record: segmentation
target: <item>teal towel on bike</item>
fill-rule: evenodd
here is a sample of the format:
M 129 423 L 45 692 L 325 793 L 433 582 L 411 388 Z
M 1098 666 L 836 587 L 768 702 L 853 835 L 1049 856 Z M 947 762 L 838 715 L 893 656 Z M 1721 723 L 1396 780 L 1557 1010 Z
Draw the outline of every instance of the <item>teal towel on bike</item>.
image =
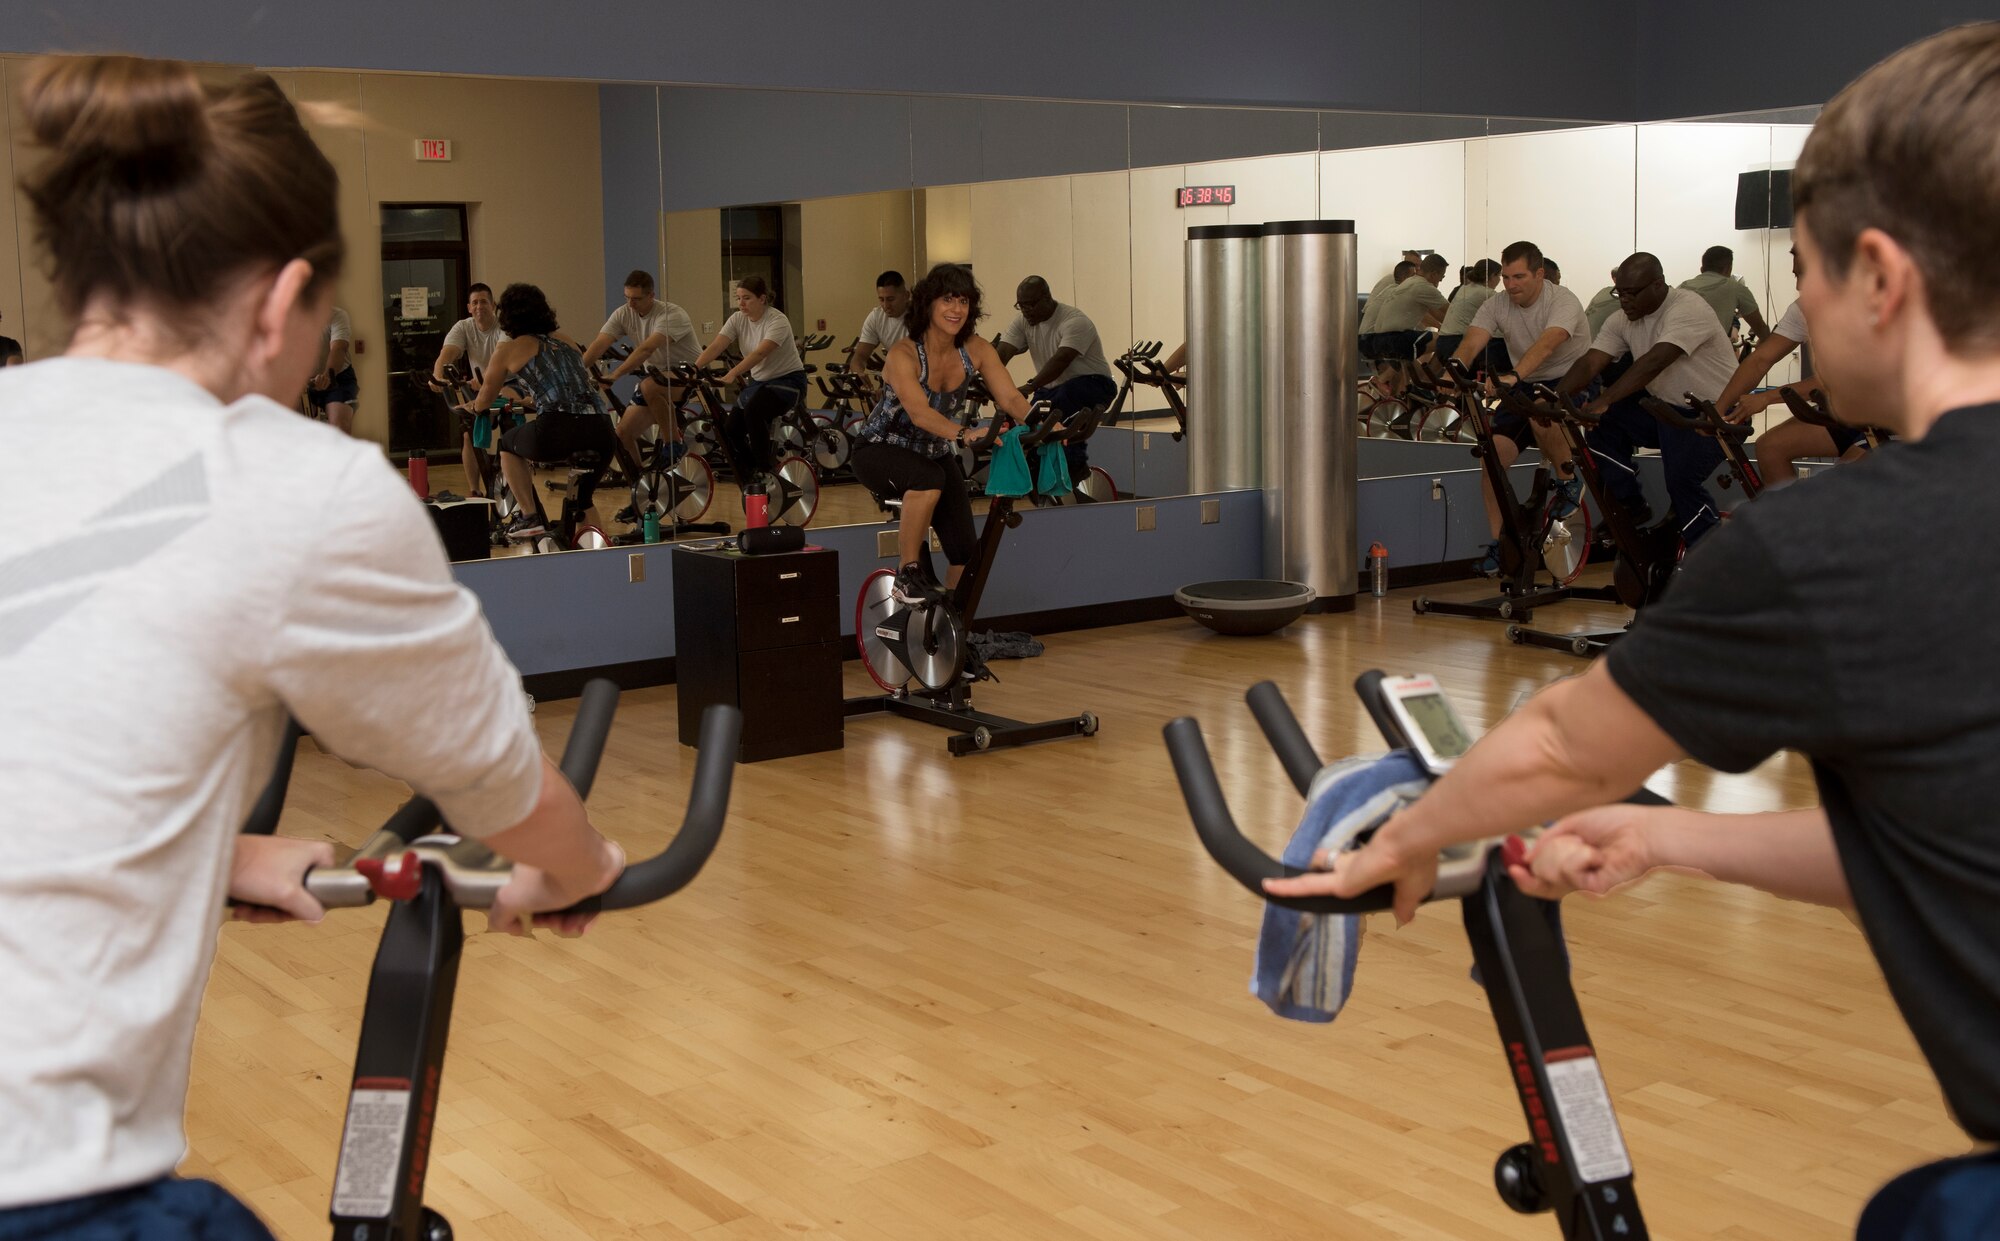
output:
M 1034 490 L 1026 453 L 1019 441 L 1026 429 L 1017 427 L 1004 433 L 999 437 L 989 461 L 985 493 L 990 496 L 1005 496 L 1016 497 L 1028 495 Z
M 1331 1023 L 1351 993 L 1363 928 L 1360 915 L 1314 915 L 1267 903 L 1249 990 L 1279 1016 L 1306 1022 Z M 1306 870 L 1317 850 L 1339 851 L 1361 833 L 1380 824 L 1426 791 L 1429 778 L 1405 750 L 1374 758 L 1354 758 L 1330 765 L 1315 778 L 1302 821 L 1281 859 L 1288 865 Z
M 1066 495 L 1072 492 L 1073 488 L 1067 465 L 1067 454 L 1062 445 L 1052 444 L 1041 447 L 1039 469 L 1039 490 L 1043 495 L 1052 497 Z

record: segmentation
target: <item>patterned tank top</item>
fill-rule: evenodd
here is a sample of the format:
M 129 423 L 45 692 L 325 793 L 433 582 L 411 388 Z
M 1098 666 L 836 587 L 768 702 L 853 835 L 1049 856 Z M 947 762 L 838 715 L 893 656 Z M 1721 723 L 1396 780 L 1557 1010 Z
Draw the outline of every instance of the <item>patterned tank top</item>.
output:
M 578 350 L 562 340 L 546 335 L 533 336 L 540 346 L 539 352 L 517 371 L 510 382 L 524 390 L 533 401 L 539 416 L 561 415 L 574 416 L 600 415 L 608 417 L 608 412 Z
M 932 460 L 948 456 L 955 450 L 951 440 L 933 434 L 915 425 L 893 387 L 887 385 L 883 396 L 858 431 L 862 441 L 904 448 Z M 919 362 L 919 383 L 926 394 L 929 408 L 947 417 L 955 419 L 971 384 L 974 369 L 967 351 L 961 346 L 957 351 L 964 370 L 964 379 L 955 390 L 933 391 L 928 384 L 928 361 L 922 340 L 914 342 Z

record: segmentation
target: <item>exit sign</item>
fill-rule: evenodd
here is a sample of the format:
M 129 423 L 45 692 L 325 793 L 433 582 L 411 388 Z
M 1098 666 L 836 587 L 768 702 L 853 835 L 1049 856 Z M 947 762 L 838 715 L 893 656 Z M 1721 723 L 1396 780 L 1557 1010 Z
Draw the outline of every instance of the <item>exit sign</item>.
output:
M 438 138 L 420 138 L 415 140 L 415 156 L 418 161 L 448 161 L 452 158 L 451 151 L 451 140 Z

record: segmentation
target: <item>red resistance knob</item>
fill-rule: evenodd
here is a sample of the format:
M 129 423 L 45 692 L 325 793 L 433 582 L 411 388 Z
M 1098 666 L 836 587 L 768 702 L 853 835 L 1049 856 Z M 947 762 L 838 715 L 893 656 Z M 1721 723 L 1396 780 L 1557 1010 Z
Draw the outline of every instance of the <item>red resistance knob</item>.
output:
M 387 900 L 407 900 L 415 898 L 421 890 L 422 863 L 413 851 L 406 851 L 399 856 L 388 860 L 369 858 L 356 860 L 355 867 L 367 880 L 375 894 Z

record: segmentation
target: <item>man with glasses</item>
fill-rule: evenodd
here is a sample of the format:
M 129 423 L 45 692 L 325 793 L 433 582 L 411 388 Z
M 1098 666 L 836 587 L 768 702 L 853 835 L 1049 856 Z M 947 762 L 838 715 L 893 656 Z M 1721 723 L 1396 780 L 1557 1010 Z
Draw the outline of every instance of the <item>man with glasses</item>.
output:
M 1629 351 L 1633 360 L 1626 373 L 1585 404 L 1584 412 L 1599 419 L 1587 437 L 1594 455 L 1611 467 L 1603 472 L 1611 499 L 1626 509 L 1636 524 L 1647 524 L 1652 516 L 1637 479 L 1633 452 L 1640 446 L 1660 449 L 1669 499 L 1684 543 L 1690 547 L 1717 524 L 1719 516 L 1705 482 L 1724 459 L 1719 445 L 1711 437 L 1662 424 L 1639 407 L 1636 399 L 1646 392 L 1692 416 L 1685 403 L 1688 394 L 1713 402 L 1721 397 L 1734 372 L 1737 358 L 1712 309 L 1697 292 L 1667 286 L 1659 260 L 1648 252 L 1633 253 L 1614 273 L 1614 289 L 1621 313 L 1609 318 L 1589 349 L 1557 385 L 1565 397 L 1587 392 L 1612 360 Z
M 1020 313 L 994 342 L 1002 365 L 1026 351 L 1038 370 L 1021 388 L 1024 395 L 1049 401 L 1065 418 L 1087 407 L 1107 408 L 1116 398 L 1118 384 L 1093 322 L 1079 309 L 1056 301 L 1045 279 L 1031 275 L 1018 284 L 1016 308 Z M 1071 479 L 1080 481 L 1087 469 L 1087 445 L 1073 440 L 1065 445 Z

